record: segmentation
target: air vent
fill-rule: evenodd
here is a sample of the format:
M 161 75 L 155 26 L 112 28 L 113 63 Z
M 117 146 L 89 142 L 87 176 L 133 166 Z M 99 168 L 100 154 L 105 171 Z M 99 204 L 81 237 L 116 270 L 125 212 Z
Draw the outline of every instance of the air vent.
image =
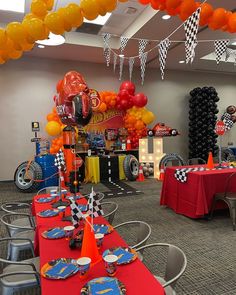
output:
M 83 23 L 82 26 L 79 27 L 76 31 L 76 32 L 90 34 L 94 35 L 98 35 L 99 31 L 101 30 L 102 26 L 100 25 L 89 23 Z
M 132 15 L 136 13 L 137 11 L 137 9 L 133 7 L 127 7 L 124 12 L 125 14 Z

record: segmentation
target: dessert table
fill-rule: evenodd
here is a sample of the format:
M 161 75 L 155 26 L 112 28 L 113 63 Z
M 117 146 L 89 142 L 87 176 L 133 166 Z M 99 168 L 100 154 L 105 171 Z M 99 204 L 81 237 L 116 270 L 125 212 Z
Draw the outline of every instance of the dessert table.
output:
M 34 201 L 40 196 L 35 196 L 32 206 L 33 211 L 36 216 L 36 221 L 35 250 L 40 254 L 40 269 L 46 263 L 54 259 L 61 258 L 72 258 L 76 259 L 80 257 L 80 249 L 71 250 L 69 247 L 69 241 L 64 238 L 52 240 L 44 238 L 41 234 L 46 230 L 55 226 L 61 226 L 63 227 L 72 223 L 63 221 L 59 216 L 44 218 L 38 216 L 37 213 L 47 209 L 51 208 L 50 203 L 38 203 Z M 126 287 L 127 295 L 148 294 L 164 295 L 165 293 L 164 289 L 162 286 L 154 277 L 142 262 L 137 258 L 136 260 L 128 264 L 118 266 L 116 278 L 122 282 Z M 89 281 L 94 278 L 106 276 L 106 273 L 103 260 L 102 260 L 91 267 L 87 279 L 81 279 L 78 273 L 64 280 L 52 280 L 41 277 L 41 295 L 62 294 L 79 295 L 82 287 Z M 105 235 L 102 247 L 100 250 L 101 253 L 107 249 L 114 247 L 121 246 L 127 247 L 126 243 L 115 230 L 109 234 Z M 100 216 L 94 219 L 94 224 L 108 224 L 107 220 Z M 86 198 L 82 198 L 77 201 L 80 204 L 86 204 Z M 70 209 L 68 206 L 66 210 L 66 215 L 70 215 Z M 39 195 L 42 197 L 47 195 Z
M 177 214 L 181 214 L 193 218 L 200 218 L 209 213 L 211 208 L 212 203 L 215 193 L 224 192 L 227 179 L 231 173 L 236 172 L 236 169 L 231 169 L 227 168 L 220 170 L 210 170 L 189 172 L 188 175 L 187 181 L 182 183 L 175 178 L 175 172 L 177 168 L 180 169 L 186 167 L 194 167 L 192 166 L 176 167 L 167 167 L 165 173 L 163 185 L 161 194 L 160 205 L 165 205 L 168 207 L 173 209 Z M 218 208 L 228 208 L 225 204 L 219 202 L 217 209 Z M 236 192 L 236 183 L 233 183 L 231 188 Z

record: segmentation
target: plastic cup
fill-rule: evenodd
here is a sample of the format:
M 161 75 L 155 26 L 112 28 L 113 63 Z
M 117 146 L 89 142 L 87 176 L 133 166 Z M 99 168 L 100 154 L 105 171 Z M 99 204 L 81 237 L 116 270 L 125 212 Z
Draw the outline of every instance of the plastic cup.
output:
M 56 208 L 59 210 L 59 215 L 62 219 L 65 215 L 65 212 L 66 206 L 60 206 Z
M 112 277 L 116 275 L 117 269 L 117 265 L 118 257 L 115 255 L 106 255 L 103 259 L 105 263 L 105 267 L 107 274 L 107 275 Z
M 95 233 L 96 244 L 97 242 L 97 247 L 100 249 L 102 246 L 103 242 L 104 234 L 98 233 L 96 235 Z
M 91 261 L 92 260 L 88 257 L 82 257 L 78 259 L 77 262 L 79 269 L 79 275 L 81 279 L 83 279 L 87 278 L 90 267 Z
M 72 238 L 73 234 L 73 232 L 75 228 L 74 226 L 67 226 L 63 228 L 65 232 L 65 236 L 67 240 L 71 238 Z

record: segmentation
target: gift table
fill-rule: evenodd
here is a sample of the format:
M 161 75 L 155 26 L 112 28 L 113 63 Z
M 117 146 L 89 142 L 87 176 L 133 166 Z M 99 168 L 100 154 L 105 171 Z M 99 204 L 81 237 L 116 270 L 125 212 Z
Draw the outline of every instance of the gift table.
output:
M 62 221 L 59 216 L 47 218 L 41 218 L 36 214 L 39 212 L 50 208 L 50 203 L 42 204 L 36 203 L 34 198 L 33 209 L 36 215 L 36 221 L 37 224 L 35 242 L 36 251 L 38 250 L 40 254 L 40 268 L 49 261 L 59 258 L 80 258 L 80 249 L 72 250 L 69 248 L 68 243 L 65 238 L 54 240 L 45 239 L 41 235 L 42 232 L 55 226 L 65 226 L 71 223 Z M 138 258 L 130 264 L 118 266 L 118 271 L 116 277 L 118 279 L 125 285 L 127 291 L 127 295 L 148 294 L 164 295 L 165 293 L 164 289 L 158 281 L 154 277 L 141 261 Z M 49 295 L 54 294 L 61 295 L 68 294 L 79 295 L 82 287 L 89 281 L 94 278 L 106 276 L 106 272 L 104 266 L 104 262 L 101 261 L 92 266 L 87 279 L 81 279 L 78 273 L 64 280 L 52 280 L 41 277 L 41 295 Z M 101 252 L 102 252 L 106 249 L 119 246 L 127 247 L 126 243 L 115 230 L 113 232 L 105 236 Z M 94 224 L 108 224 L 108 222 L 102 217 L 94 218 Z M 77 202 L 81 204 L 85 204 L 86 200 L 83 198 Z M 68 206 L 66 214 L 69 214 L 70 210 Z

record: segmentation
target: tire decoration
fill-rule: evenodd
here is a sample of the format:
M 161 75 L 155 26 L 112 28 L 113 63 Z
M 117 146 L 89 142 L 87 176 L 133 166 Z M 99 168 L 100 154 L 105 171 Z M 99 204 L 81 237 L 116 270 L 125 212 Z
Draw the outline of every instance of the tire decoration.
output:
M 137 179 L 139 171 L 139 163 L 136 157 L 130 154 L 126 156 L 123 163 L 123 167 L 126 178 L 131 181 L 135 181 Z
M 232 150 L 228 148 L 222 148 L 222 161 L 227 161 L 232 162 L 230 161 L 235 161 L 235 156 Z M 219 157 L 219 154 L 218 155 Z
M 177 154 L 173 153 L 169 153 L 171 154 L 168 154 L 163 157 L 162 158 L 159 163 L 159 170 L 161 171 L 163 168 L 165 171 L 168 162 L 172 160 L 176 160 L 181 164 L 179 165 L 184 166 L 185 164 L 185 163 L 182 157 Z
M 219 100 L 218 94 L 214 87 L 205 87 L 201 88 L 200 87 L 193 89 L 190 93 L 189 108 L 190 106 L 189 115 L 189 158 L 201 158 L 207 161 L 209 152 L 212 151 L 214 157 L 216 155 L 218 147 L 216 145 L 218 136 L 215 132 L 215 127 L 217 119 L 217 115 L 216 115 L 219 111 L 217 108 L 217 103 Z
M 37 191 L 40 185 L 40 182 L 33 181 L 36 180 L 42 180 L 43 175 L 41 166 L 33 160 L 28 167 L 28 161 L 24 161 L 26 162 L 21 163 L 17 168 L 14 175 L 14 182 L 16 186 L 19 191 L 29 193 L 27 192 L 32 192 Z M 28 174 L 30 178 L 27 177 L 26 173 L 27 167 L 28 169 Z

